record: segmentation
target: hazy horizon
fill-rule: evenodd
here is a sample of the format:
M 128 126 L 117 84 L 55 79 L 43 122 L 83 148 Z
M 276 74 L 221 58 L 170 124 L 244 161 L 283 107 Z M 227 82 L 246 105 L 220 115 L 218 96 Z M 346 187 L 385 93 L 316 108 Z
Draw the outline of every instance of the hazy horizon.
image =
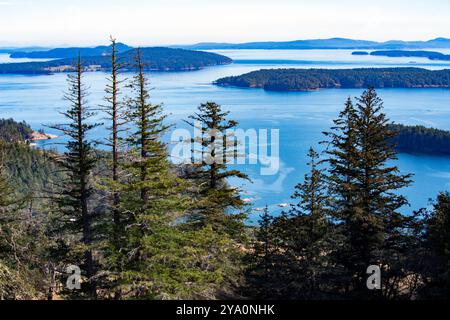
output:
M 306 39 L 346 38 L 377 41 L 398 40 L 410 41 L 415 40 L 422 41 L 442 37 L 450 38 L 450 21 L 448 17 L 450 13 L 450 2 L 445 0 L 413 1 L 400 0 L 394 1 L 382 0 L 369 4 L 354 0 L 343 0 L 338 3 L 330 0 L 323 0 L 318 3 L 309 3 L 305 1 L 281 0 L 276 2 L 267 0 L 249 0 L 245 1 L 231 0 L 225 3 L 217 0 L 199 0 L 192 2 L 185 0 L 174 0 L 170 1 L 156 0 L 145 1 L 141 0 L 99 0 L 95 1 L 81 0 L 76 2 L 67 0 L 42 0 L 37 3 L 29 0 L 0 0 L 0 47 L 44 46 L 48 47 L 65 46 L 92 46 L 106 43 L 111 33 L 122 42 L 135 46 L 190 44 L 202 42 L 222 42 L 235 43 L 269 41 L 288 41 Z

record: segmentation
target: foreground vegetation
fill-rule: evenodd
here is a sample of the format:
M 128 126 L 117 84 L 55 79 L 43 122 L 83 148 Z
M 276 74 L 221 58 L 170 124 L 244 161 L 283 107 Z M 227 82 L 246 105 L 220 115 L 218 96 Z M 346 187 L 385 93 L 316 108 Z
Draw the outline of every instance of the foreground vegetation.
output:
M 67 122 L 53 127 L 68 136 L 65 153 L 35 150 L 22 141 L 1 141 L 0 210 L 0 299 L 198 299 L 256 298 L 273 299 L 413 299 L 448 298 L 450 283 L 448 268 L 450 261 L 450 195 L 444 192 L 438 196 L 433 208 L 405 216 L 398 212 L 407 202 L 400 190 L 409 185 L 413 176 L 400 174 L 398 168 L 390 164 L 396 157 L 392 142 L 396 134 L 383 112 L 382 101 L 371 87 L 354 102 L 350 98 L 325 138 L 326 151 L 321 156 L 311 148 L 309 155 L 310 172 L 296 188 L 291 209 L 276 218 L 266 209 L 257 228 L 244 224 L 248 210 L 240 196 L 240 191 L 227 184 L 228 178 L 249 178 L 224 164 L 203 160 L 194 165 L 175 166 L 168 161 L 168 150 L 161 138 L 168 128 L 162 106 L 151 104 L 142 53 L 137 49 L 133 67 L 136 76 L 125 83 L 121 75 L 122 68 L 113 39 L 110 74 L 102 107 L 109 135 L 104 144 L 108 151 L 98 152 L 88 135 L 98 125 L 89 120 L 95 112 L 87 103 L 87 89 L 83 76 L 83 60 L 79 58 L 75 67 L 76 73 L 69 74 Z M 186 122 L 200 121 L 203 134 L 207 135 L 212 130 L 222 132 L 238 125 L 215 102 L 206 102 Z M 236 144 L 226 143 L 219 147 L 214 139 L 205 139 L 195 151 L 226 156 L 235 153 Z M 377 265 L 382 272 L 382 290 L 369 290 L 366 285 L 367 267 Z M 17 176 L 29 179 L 46 180 L 46 184 L 14 181 Z M 132 97 L 125 100 L 121 91 L 127 83 L 132 89 Z M 81 284 L 75 280 L 77 267 L 81 272 Z M 19 192 L 20 185 L 29 187 Z M 33 166 L 40 170 L 24 170 Z
M 216 81 L 215 83 L 220 86 L 231 86 L 249 88 L 262 88 L 269 91 L 302 91 L 315 90 L 325 88 L 365 88 L 369 87 L 380 88 L 446 88 L 450 87 L 450 70 L 444 70 L 434 71 L 418 68 L 371 68 L 363 69 L 344 69 L 340 70 L 314 69 L 270 69 L 255 71 L 242 75 L 223 78 Z

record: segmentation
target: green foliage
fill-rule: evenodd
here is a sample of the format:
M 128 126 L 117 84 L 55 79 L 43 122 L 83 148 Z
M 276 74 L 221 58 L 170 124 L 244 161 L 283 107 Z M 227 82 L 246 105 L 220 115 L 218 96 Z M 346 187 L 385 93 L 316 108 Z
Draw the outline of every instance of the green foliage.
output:
M 228 130 L 236 127 L 239 123 L 227 119 L 229 112 L 222 111 L 221 106 L 213 102 L 208 102 L 199 106 L 198 111 L 195 115 L 190 116 L 191 121 L 186 122 L 194 127 L 198 127 L 202 134 L 201 142 L 194 138 L 191 142 L 198 146 L 193 148 L 193 156 L 194 164 L 187 176 L 198 188 L 199 197 L 194 211 L 190 216 L 191 221 L 203 226 L 210 225 L 220 232 L 225 232 L 234 237 L 242 236 L 244 214 L 243 210 L 244 204 L 237 189 L 230 187 L 227 183 L 227 179 L 232 178 L 248 179 L 248 176 L 237 170 L 229 170 L 227 164 L 230 159 L 239 158 L 237 146 L 240 142 L 235 140 L 235 137 L 229 134 Z
M 76 65 L 76 73 L 68 75 L 69 90 L 65 98 L 72 106 L 63 114 L 69 122 L 68 124 L 56 125 L 52 127 L 69 137 L 66 146 L 67 150 L 58 162 L 68 176 L 60 186 L 61 190 L 54 198 L 61 216 L 62 227 L 68 234 L 66 240 L 74 255 L 79 255 L 71 262 L 82 269 L 87 280 L 84 284 L 83 292 L 92 297 L 96 295 L 94 276 L 95 275 L 92 245 L 94 238 L 93 229 L 93 222 L 94 213 L 90 203 L 94 190 L 92 184 L 91 174 L 97 160 L 93 153 L 92 142 L 87 139 L 88 132 L 99 125 L 87 123 L 94 114 L 87 106 L 87 93 L 83 78 L 83 68 L 80 56 Z
M 337 242 L 333 239 L 332 226 L 327 218 L 329 200 L 325 175 L 319 166 L 319 155 L 311 148 L 309 152 L 311 170 L 309 175 L 305 175 L 304 182 L 296 186 L 296 191 L 292 198 L 298 201 L 289 212 L 272 219 L 268 214 L 267 208 L 260 222 L 260 226 L 256 234 L 252 263 L 248 271 L 248 278 L 250 282 L 250 295 L 259 298 L 320 299 L 329 298 L 332 286 L 330 280 L 333 273 L 333 265 L 329 254 L 334 248 Z
M 350 290 L 361 296 L 370 296 L 365 285 L 366 269 L 371 265 L 378 265 L 388 269 L 392 267 L 390 260 L 395 258 L 399 249 L 393 242 L 395 237 L 400 237 L 405 231 L 407 219 L 396 211 L 407 203 L 406 199 L 394 191 L 409 185 L 411 175 L 400 175 L 397 167 L 388 165 L 388 161 L 397 159 L 395 153 L 389 141 L 396 134 L 388 129 L 389 122 L 382 112 L 383 105 L 381 99 L 377 95 L 374 89 L 370 88 L 359 97 L 355 109 L 349 100 L 344 111 L 341 115 L 333 131 L 328 134 L 330 138 L 329 163 L 330 168 L 331 194 L 336 201 L 330 213 L 334 221 L 342 226 L 341 232 L 345 239 L 344 243 L 336 253 L 336 263 L 343 266 L 352 282 Z
M 425 223 L 423 239 L 423 246 L 424 250 L 418 258 L 423 259 L 422 272 L 424 285 L 419 294 L 420 298 L 431 299 L 448 299 L 450 292 L 450 225 L 450 194 L 447 192 L 439 194 L 433 208 L 426 218 Z
M 11 119 L 0 119 L 0 139 L 7 142 L 14 142 L 25 141 L 31 138 L 32 131 L 33 132 L 29 125 L 24 122 L 19 123 Z

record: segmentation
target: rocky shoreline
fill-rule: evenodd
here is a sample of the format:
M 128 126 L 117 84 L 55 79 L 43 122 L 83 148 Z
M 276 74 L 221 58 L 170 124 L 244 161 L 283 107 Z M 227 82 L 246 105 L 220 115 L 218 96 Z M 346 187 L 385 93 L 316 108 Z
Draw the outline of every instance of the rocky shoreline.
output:
M 44 133 L 33 131 L 31 135 L 29 140 L 32 141 L 41 141 L 54 139 L 58 138 L 58 136 L 51 134 Z

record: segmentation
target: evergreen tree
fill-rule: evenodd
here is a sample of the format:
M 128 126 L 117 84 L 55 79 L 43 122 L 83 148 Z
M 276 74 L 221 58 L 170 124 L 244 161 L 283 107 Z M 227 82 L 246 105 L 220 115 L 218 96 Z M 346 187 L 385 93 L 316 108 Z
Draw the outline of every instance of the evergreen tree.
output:
M 110 215 L 106 215 L 108 219 L 106 224 L 108 232 L 106 233 L 107 241 L 107 245 L 105 253 L 106 261 L 104 262 L 108 267 L 109 271 L 107 275 L 106 287 L 116 286 L 115 282 L 120 272 L 120 258 L 122 247 L 125 237 L 124 221 L 123 212 L 120 205 L 120 188 L 123 177 L 123 172 L 122 168 L 123 162 L 122 156 L 125 152 L 126 144 L 123 136 L 127 130 L 126 126 L 129 121 L 128 116 L 128 105 L 121 99 L 122 91 L 122 87 L 125 80 L 121 76 L 121 72 L 125 65 L 118 54 L 117 41 L 111 36 L 111 53 L 110 57 L 111 65 L 111 72 L 107 79 L 105 102 L 100 108 L 107 116 L 106 120 L 108 124 L 107 128 L 109 135 L 106 140 L 105 144 L 110 150 L 110 154 L 107 154 L 108 163 L 106 168 L 106 172 L 102 172 L 100 177 L 105 177 L 102 185 L 104 190 L 108 197 L 108 208 L 112 214 L 112 225 Z M 120 300 L 120 291 L 117 287 L 113 297 Z
M 346 271 L 342 280 L 347 292 L 350 290 L 359 297 L 374 297 L 366 288 L 366 270 L 371 265 L 377 265 L 389 269 L 391 259 L 395 257 L 399 252 L 391 240 L 404 232 L 406 220 L 397 210 L 407 203 L 406 199 L 395 192 L 410 184 L 410 175 L 400 175 L 397 167 L 391 165 L 390 161 L 395 160 L 396 156 L 393 146 L 390 142 L 395 134 L 387 128 L 390 124 L 382 110 L 383 104 L 373 88 L 369 88 L 358 100 L 356 108 L 348 101 L 345 109 L 336 122 L 336 126 L 332 132 L 327 134 L 331 138 L 329 142 L 331 147 L 328 152 L 329 157 L 330 188 L 335 199 L 331 216 L 341 229 L 342 234 L 345 238 L 344 244 L 335 252 L 338 264 L 342 265 Z
M 125 79 L 120 79 L 120 73 L 124 66 L 119 57 L 116 39 L 111 37 L 111 54 L 110 58 L 111 62 L 111 72 L 107 79 L 108 81 L 105 91 L 106 95 L 105 100 L 107 104 L 101 107 L 107 116 L 109 136 L 106 145 L 111 148 L 112 159 L 110 164 L 111 168 L 110 177 L 108 185 L 112 190 L 111 198 L 114 227 L 113 234 L 113 239 L 114 245 L 119 247 L 119 238 L 121 233 L 120 210 L 119 212 L 120 195 L 117 190 L 117 186 L 120 182 L 119 178 L 120 162 L 119 158 L 121 149 L 123 145 L 121 134 L 126 130 L 124 127 L 127 122 L 127 111 L 126 104 L 120 100 L 121 91 L 121 86 Z
M 422 276 L 423 286 L 420 291 L 420 297 L 427 299 L 448 299 L 450 292 L 450 193 L 446 192 L 438 195 L 437 200 L 431 212 L 425 219 L 424 236 L 424 252 L 419 258 L 426 262 L 421 272 Z
M 329 198 L 326 181 L 326 177 L 323 170 L 319 167 L 320 161 L 319 156 L 311 147 L 308 154 L 309 159 L 310 173 L 305 175 L 304 182 L 295 187 L 296 190 L 292 198 L 299 201 L 297 204 L 293 205 L 290 211 L 290 218 L 289 222 L 291 226 L 292 240 L 292 245 L 287 249 L 292 251 L 291 255 L 293 256 L 297 264 L 295 272 L 297 279 L 295 280 L 294 291 L 297 296 L 304 299 L 317 299 L 323 297 L 323 278 L 329 270 L 331 266 L 328 255 L 331 250 L 333 244 L 330 237 L 330 225 L 327 218 Z
M 59 162 L 68 175 L 68 179 L 62 185 L 62 191 L 55 199 L 62 214 L 63 227 L 68 233 L 70 255 L 76 256 L 80 253 L 79 261 L 72 261 L 72 264 L 78 264 L 83 271 L 86 278 L 83 291 L 91 297 L 96 297 L 96 287 L 94 278 L 96 273 L 93 254 L 93 242 L 95 238 L 93 228 L 95 213 L 90 203 L 93 192 L 91 172 L 97 162 L 93 154 L 92 143 L 88 137 L 88 133 L 99 125 L 87 122 L 95 115 L 87 106 L 87 91 L 83 79 L 83 67 L 80 54 L 75 67 L 76 73 L 68 75 L 69 90 L 64 98 L 72 105 L 63 115 L 69 120 L 69 124 L 56 125 L 51 127 L 67 135 L 66 151 Z M 81 239 L 77 237 L 81 234 Z
M 124 168 L 126 172 L 126 177 L 120 185 L 122 197 L 120 205 L 121 211 L 128 213 L 123 221 L 126 232 L 126 244 L 121 257 L 122 263 L 121 287 L 132 295 L 139 297 L 152 297 L 159 284 L 154 283 L 155 269 L 162 266 L 157 256 L 163 249 L 163 241 L 169 241 L 169 237 L 175 231 L 174 226 L 186 208 L 186 198 L 183 194 L 183 182 L 177 177 L 168 160 L 167 146 L 162 142 L 162 137 L 169 127 L 164 124 L 165 117 L 161 105 L 152 105 L 149 100 L 148 81 L 144 71 L 145 64 L 140 49 L 136 49 L 136 75 L 132 78 L 131 86 L 134 96 L 128 103 L 130 120 L 136 129 L 127 139 L 130 147 L 125 159 Z
M 192 171 L 188 176 L 198 187 L 199 197 L 195 211 L 191 215 L 191 220 L 201 226 L 210 225 L 217 231 L 226 232 L 233 237 L 240 237 L 243 233 L 243 220 L 245 216 L 243 210 L 244 204 L 237 190 L 228 185 L 227 179 L 233 178 L 248 179 L 247 175 L 237 170 L 228 170 L 228 163 L 231 159 L 235 159 L 241 155 L 237 154 L 237 147 L 239 143 L 229 131 L 237 126 L 237 121 L 227 119 L 229 112 L 223 112 L 221 106 L 213 102 L 208 102 L 199 106 L 198 112 L 188 118 L 192 119 L 186 123 L 201 130 L 201 137 L 196 137 L 191 141 L 198 146 L 193 148 L 193 166 Z M 240 212 L 231 212 L 236 209 Z
M 248 257 L 248 266 L 246 272 L 247 281 L 245 290 L 247 295 L 253 297 L 264 298 L 270 296 L 271 286 L 271 276 L 273 271 L 274 271 L 272 267 L 273 263 L 272 227 L 273 218 L 269 212 L 268 206 L 266 206 L 258 222 L 258 227 L 256 227 L 253 243 L 253 252 Z

